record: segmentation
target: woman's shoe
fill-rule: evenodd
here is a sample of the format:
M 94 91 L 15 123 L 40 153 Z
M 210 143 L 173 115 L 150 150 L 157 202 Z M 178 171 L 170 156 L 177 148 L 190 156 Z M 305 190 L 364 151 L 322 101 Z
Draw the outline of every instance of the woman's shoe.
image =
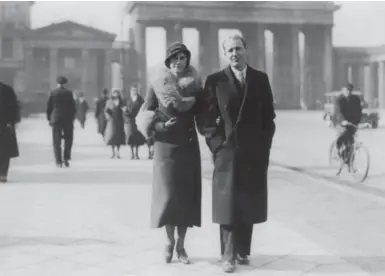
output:
M 184 264 L 190 264 L 190 261 L 187 254 L 185 249 L 184 248 L 180 250 L 177 250 L 177 256 L 179 261 Z
M 167 263 L 171 263 L 173 257 L 174 245 L 167 245 L 165 251 L 165 262 Z

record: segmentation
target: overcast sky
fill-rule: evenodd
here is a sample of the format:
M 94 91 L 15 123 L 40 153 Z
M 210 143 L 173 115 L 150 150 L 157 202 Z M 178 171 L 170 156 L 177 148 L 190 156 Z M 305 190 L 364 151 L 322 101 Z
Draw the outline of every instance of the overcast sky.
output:
M 385 20 L 383 16 L 385 13 L 385 2 L 377 2 L 363 1 L 361 2 L 336 2 L 342 5 L 341 9 L 335 13 L 335 25 L 333 35 L 333 41 L 335 46 L 372 46 L 385 44 L 385 32 L 382 30 L 385 25 Z M 115 33 L 121 38 L 121 20 L 123 13 L 123 8 L 126 2 L 66 2 L 35 2 L 32 8 L 32 23 L 33 27 L 40 27 L 55 22 L 59 22 L 65 20 L 71 20 L 90 25 L 100 29 Z M 123 38 L 127 40 L 127 32 L 123 31 L 124 35 Z

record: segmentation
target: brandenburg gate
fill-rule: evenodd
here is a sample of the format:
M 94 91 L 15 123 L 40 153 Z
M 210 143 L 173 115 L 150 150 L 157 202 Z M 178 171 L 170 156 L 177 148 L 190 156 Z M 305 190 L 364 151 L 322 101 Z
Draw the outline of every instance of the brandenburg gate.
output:
M 249 64 L 257 69 L 266 71 L 266 48 L 265 35 L 267 30 L 273 34 L 273 53 L 271 82 L 273 87 L 274 98 L 278 108 L 299 109 L 302 102 L 308 109 L 315 109 L 324 99 L 324 93 L 332 90 L 333 79 L 332 46 L 332 32 L 334 13 L 337 9 L 333 2 L 272 2 L 266 1 L 244 2 L 233 1 L 227 2 L 201 2 L 189 1 L 183 2 L 129 1 L 127 7 L 127 11 L 133 23 L 132 28 L 134 35 L 133 42 L 139 57 L 139 78 L 145 87 L 147 82 L 146 69 L 146 40 L 145 31 L 147 27 L 163 27 L 166 31 L 167 45 L 174 41 L 183 41 L 182 32 L 183 28 L 194 28 L 198 30 L 200 50 L 199 66 L 203 79 L 209 74 L 219 69 L 219 48 L 218 34 L 220 29 L 238 29 L 246 40 L 248 44 Z M 300 58 L 299 36 L 302 32 L 305 38 L 303 59 Z

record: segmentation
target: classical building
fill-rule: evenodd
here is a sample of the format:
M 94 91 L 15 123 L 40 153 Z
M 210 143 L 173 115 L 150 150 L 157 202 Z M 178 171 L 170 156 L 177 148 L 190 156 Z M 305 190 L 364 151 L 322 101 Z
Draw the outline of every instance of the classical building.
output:
M 70 88 L 79 92 L 83 92 L 88 100 L 94 99 L 104 88 L 112 88 L 112 64 L 116 63 L 121 65 L 123 87 L 127 89 L 130 84 L 139 80 L 145 88 L 148 78 L 146 74 L 146 27 L 164 27 L 167 44 L 177 40 L 183 41 L 182 28 L 195 28 L 199 33 L 199 68 L 203 77 L 220 68 L 219 51 L 219 29 L 238 29 L 247 40 L 250 57 L 249 63 L 256 68 L 267 71 L 266 34 L 270 33 L 273 37 L 273 53 L 270 77 L 277 108 L 297 109 L 303 107 L 311 109 L 322 108 L 325 92 L 339 89 L 345 81 L 351 81 L 363 92 L 369 104 L 385 107 L 384 69 L 385 63 L 385 47 L 357 48 L 332 47 L 332 34 L 334 12 L 339 8 L 331 2 L 271 2 L 265 1 L 243 2 L 187 2 L 130 1 L 125 8 L 131 21 L 130 42 L 116 42 L 116 35 L 74 22 L 66 21 L 35 29 L 31 29 L 30 14 L 34 2 L 24 2 L 2 1 L 0 5 L 0 80 L 13 86 L 21 98 L 36 98 L 54 88 L 57 74 L 68 76 Z M 302 57 L 300 54 L 299 43 L 301 35 L 305 41 Z
M 147 78 L 145 65 L 146 47 L 145 31 L 147 27 L 163 27 L 166 32 L 166 40 L 168 44 L 175 40 L 183 41 L 182 28 L 195 28 L 199 33 L 200 55 L 200 71 L 204 77 L 214 71 L 219 69 L 219 48 L 218 33 L 220 29 L 238 29 L 248 42 L 248 46 L 250 58 L 249 63 L 257 69 L 265 70 L 266 64 L 265 33 L 270 30 L 274 37 L 273 73 L 271 77 L 276 105 L 280 108 L 299 108 L 302 100 L 310 108 L 315 108 L 317 104 L 323 101 L 325 91 L 331 91 L 333 82 L 332 64 L 332 32 L 334 12 L 338 8 L 331 2 L 276 2 L 262 1 L 242 2 L 234 1 L 204 2 L 188 1 L 184 2 L 130 1 L 127 6 L 127 12 L 132 20 L 132 27 L 134 31 L 134 44 L 140 55 L 140 76 L 144 86 Z M 305 50 L 303 66 L 304 78 L 301 83 L 301 66 L 299 50 L 299 36 L 301 32 L 305 37 Z
M 112 83 L 112 63 L 118 63 L 127 66 L 127 62 L 135 56 L 129 48 L 128 43 L 115 42 L 116 35 L 70 21 L 61 22 L 34 29 L 30 28 L 30 12 L 33 2 L 8 2 L 0 3 L 0 14 L 1 18 L 0 29 L 0 74 L 2 81 L 14 86 L 16 92 L 23 98 L 32 98 L 36 95 L 46 94 L 56 87 L 56 77 L 61 74 L 69 79 L 68 87 L 73 90 L 84 93 L 86 98 L 91 101 L 100 94 L 103 88 L 111 89 Z M 125 82 L 133 81 L 130 76 L 125 76 Z
M 360 47 L 334 47 L 334 61 L 335 77 L 334 88 L 338 90 L 342 83 L 349 81 L 353 83 L 357 89 L 363 92 L 366 100 L 371 107 L 376 107 L 385 108 L 385 46 L 381 46 L 377 47 L 370 47 L 366 48 Z

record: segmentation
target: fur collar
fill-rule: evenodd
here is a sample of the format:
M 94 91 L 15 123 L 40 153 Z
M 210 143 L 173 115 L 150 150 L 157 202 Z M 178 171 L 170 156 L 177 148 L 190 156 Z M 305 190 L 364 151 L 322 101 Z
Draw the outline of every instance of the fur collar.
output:
M 197 71 L 193 66 L 189 66 L 183 73 L 179 78 L 175 77 L 168 68 L 164 67 L 160 68 L 157 72 L 153 81 L 152 86 L 159 101 L 162 105 L 166 107 L 173 106 L 176 110 L 180 112 L 185 111 L 191 109 L 195 102 L 195 98 L 197 93 L 202 87 L 202 83 Z

